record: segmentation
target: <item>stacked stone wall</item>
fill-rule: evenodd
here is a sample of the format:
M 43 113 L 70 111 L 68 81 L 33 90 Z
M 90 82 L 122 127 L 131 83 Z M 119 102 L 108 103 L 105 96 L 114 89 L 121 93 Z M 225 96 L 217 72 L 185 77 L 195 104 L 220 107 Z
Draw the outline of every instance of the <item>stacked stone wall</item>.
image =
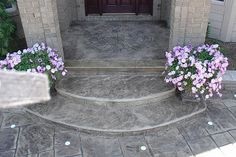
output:
M 55 0 L 17 0 L 18 6 L 25 35 L 27 43 L 28 46 L 32 46 L 34 43 L 39 42 L 45 42 L 52 47 L 57 49 L 61 54 L 63 57 L 63 53 L 61 37 L 59 24 L 57 6 L 57 1 Z
M 58 14 L 59 22 L 61 31 L 64 31 L 68 29 L 72 22 L 77 20 L 78 19 L 77 12 L 77 7 L 76 0 L 57 0 Z
M 170 48 L 177 45 L 191 44 L 194 46 L 196 46 L 205 42 L 206 33 L 208 24 L 208 19 L 210 8 L 210 0 L 172 0 L 171 8 L 170 21 L 171 34 L 170 37 Z

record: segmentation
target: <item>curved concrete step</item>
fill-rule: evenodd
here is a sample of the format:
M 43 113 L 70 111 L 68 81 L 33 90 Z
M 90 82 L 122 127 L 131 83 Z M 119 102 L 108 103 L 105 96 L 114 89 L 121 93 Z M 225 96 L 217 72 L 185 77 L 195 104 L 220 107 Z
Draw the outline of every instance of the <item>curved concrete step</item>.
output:
M 164 78 L 158 74 L 144 75 L 131 75 L 125 74 L 127 75 L 73 75 L 66 78 L 60 81 L 56 87 L 57 91 L 62 95 L 69 96 L 77 99 L 81 101 L 81 102 L 86 101 L 90 103 L 106 103 L 104 104 L 110 103 L 118 105 L 123 104 L 127 105 L 128 104 L 137 105 L 150 102 L 157 102 L 174 95 L 175 91 L 172 86 L 168 85 L 164 82 Z
M 67 70 L 68 69 L 70 71 L 83 72 L 132 72 L 159 72 L 164 71 L 165 67 L 164 65 L 165 65 L 166 60 L 164 59 L 159 59 L 157 60 L 65 60 L 65 65 Z
M 106 133 L 112 134 L 113 133 L 136 133 L 158 128 L 189 118 L 202 112 L 206 110 L 206 106 L 205 102 L 184 102 L 180 101 L 177 97 L 173 96 L 167 99 L 165 99 L 157 103 L 147 103 L 142 105 L 136 106 L 129 105 L 123 106 L 110 105 L 102 106 L 104 105 L 88 104 L 79 102 L 75 99 L 68 97 L 57 95 L 49 102 L 45 104 L 37 104 L 29 106 L 25 109 L 29 112 L 44 119 L 64 125 L 72 127 L 78 129 L 82 131 Z

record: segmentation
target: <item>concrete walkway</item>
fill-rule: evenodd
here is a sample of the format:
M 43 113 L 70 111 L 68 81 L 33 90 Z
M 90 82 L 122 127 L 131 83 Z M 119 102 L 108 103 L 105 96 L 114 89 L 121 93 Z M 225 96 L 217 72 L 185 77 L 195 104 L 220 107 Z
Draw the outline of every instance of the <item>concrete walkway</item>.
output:
M 236 148 L 236 100 L 234 97 L 235 91 L 231 90 L 232 91 L 224 91 L 224 96 L 220 99 L 216 98 L 209 101 L 208 111 L 187 121 L 181 122 L 177 124 L 164 127 L 157 130 L 148 131 L 144 134 L 124 135 L 119 136 L 115 135 L 110 135 L 104 136 L 99 134 L 91 134 L 88 132 L 80 132 L 70 128 L 66 128 L 43 120 L 35 117 L 20 109 L 13 109 L 1 110 L 0 115 L 0 122 L 1 126 L 0 133 L 0 156 L 3 157 L 84 157 L 175 157 L 173 156 L 182 157 L 222 157 L 235 156 Z

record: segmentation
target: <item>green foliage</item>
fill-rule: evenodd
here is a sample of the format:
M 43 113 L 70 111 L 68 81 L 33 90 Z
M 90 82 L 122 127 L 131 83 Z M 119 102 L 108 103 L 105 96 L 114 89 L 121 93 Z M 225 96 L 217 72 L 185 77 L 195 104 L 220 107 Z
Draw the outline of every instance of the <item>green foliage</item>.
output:
M 198 54 L 198 59 L 203 62 L 206 60 L 210 61 L 211 60 L 213 59 L 213 56 L 208 53 L 210 52 L 204 51 L 203 52 Z
M 206 35 L 207 39 L 209 36 L 211 31 L 210 28 L 210 23 L 208 23 Z
M 217 44 L 221 47 L 220 50 L 223 54 L 226 54 L 227 50 L 224 46 L 224 42 L 223 42 L 219 40 L 210 38 L 209 36 L 211 31 L 210 27 L 210 23 L 208 23 L 208 25 L 206 35 L 206 42 L 205 43 L 210 45 Z
M 8 4 L 14 1 L 15 0 L 1 0 L 0 5 L 0 58 L 5 56 L 6 53 L 11 50 L 10 45 L 10 43 L 13 38 L 13 37 L 15 30 L 15 26 L 9 15 L 6 11 L 5 9 Z
M 216 39 L 210 38 L 206 38 L 206 42 L 205 43 L 210 45 L 214 44 L 218 44 L 220 46 L 220 50 L 224 55 L 228 53 L 229 50 L 225 47 L 224 42 L 221 41 Z
M 32 54 L 34 53 L 25 53 L 21 55 L 21 62 L 14 67 L 15 70 L 20 71 L 26 71 L 31 70 L 31 72 L 37 71 L 39 67 L 40 68 L 48 66 L 53 67 L 53 66 L 50 61 L 50 59 L 47 52 L 43 51 L 37 51 L 39 52 Z M 45 67 L 42 73 L 47 74 L 50 82 L 50 83 L 51 88 L 54 84 L 54 80 L 51 77 L 50 73 L 50 69 L 48 72 Z M 58 73 L 54 73 L 55 77 L 59 77 L 59 75 Z
M 39 52 L 32 54 L 33 53 L 28 53 L 22 54 L 21 58 L 21 62 L 14 67 L 17 71 L 27 71 L 29 69 L 35 69 L 39 66 L 42 66 L 51 65 L 50 61 L 49 60 L 48 54 L 43 51 L 39 51 Z

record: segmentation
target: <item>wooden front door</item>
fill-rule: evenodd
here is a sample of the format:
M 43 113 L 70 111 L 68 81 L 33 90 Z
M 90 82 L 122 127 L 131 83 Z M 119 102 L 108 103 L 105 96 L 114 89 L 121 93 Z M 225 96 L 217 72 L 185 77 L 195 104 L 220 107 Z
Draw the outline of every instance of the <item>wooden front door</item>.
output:
M 152 10 L 153 4 L 153 0 L 85 0 L 86 2 L 86 14 L 92 14 L 97 13 L 95 14 L 112 13 L 134 13 L 138 14 L 143 13 L 152 14 L 153 8 Z
M 103 13 L 135 13 L 136 9 L 136 7 L 135 0 L 103 0 L 103 6 L 102 4 L 103 9 Z
M 153 0 L 137 0 L 137 4 L 138 2 L 137 7 L 137 12 L 140 13 L 148 13 L 152 14 L 153 12 Z
M 101 9 L 100 4 L 100 0 L 85 0 L 86 4 L 85 2 L 86 12 L 86 14 L 101 14 L 102 13 L 100 7 Z

